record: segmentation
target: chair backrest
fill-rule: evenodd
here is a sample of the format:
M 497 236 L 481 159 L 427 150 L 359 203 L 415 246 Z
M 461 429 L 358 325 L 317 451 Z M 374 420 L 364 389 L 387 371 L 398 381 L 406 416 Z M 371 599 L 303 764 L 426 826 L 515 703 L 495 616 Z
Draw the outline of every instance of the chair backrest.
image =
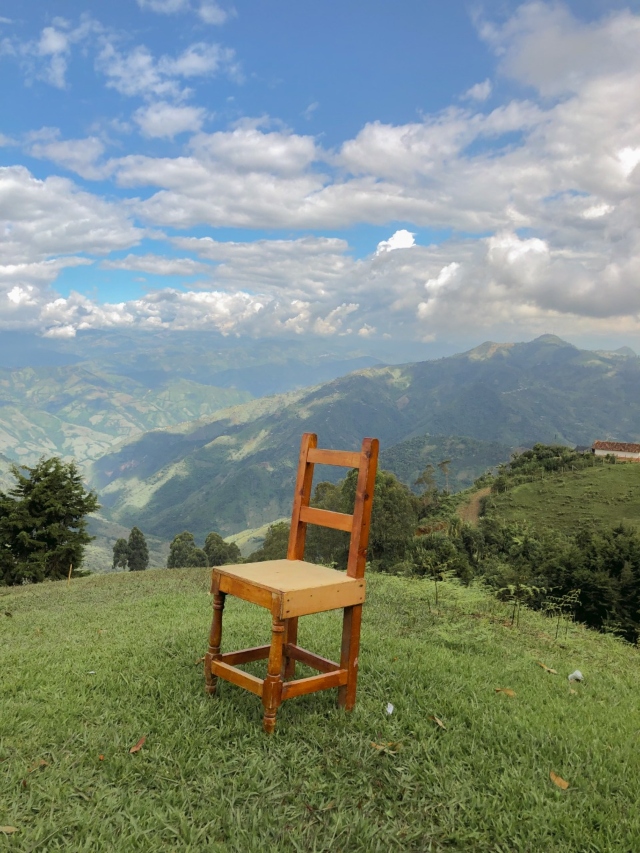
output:
M 317 434 L 305 433 L 302 438 L 294 497 L 291 526 L 287 558 L 293 560 L 303 560 L 307 525 L 309 523 L 345 531 L 351 534 L 346 574 L 357 579 L 364 577 L 379 446 L 378 438 L 364 438 L 360 451 L 342 451 L 317 448 Z M 358 469 L 354 511 L 352 515 L 310 507 L 311 491 L 315 464 L 325 464 Z

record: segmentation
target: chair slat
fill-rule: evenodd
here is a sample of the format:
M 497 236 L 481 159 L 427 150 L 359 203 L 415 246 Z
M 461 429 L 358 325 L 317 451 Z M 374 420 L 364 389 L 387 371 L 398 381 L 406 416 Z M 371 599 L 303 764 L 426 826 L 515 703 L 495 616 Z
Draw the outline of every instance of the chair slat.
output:
M 211 661 L 211 671 L 214 676 L 220 676 L 229 681 L 259 696 L 262 696 L 263 690 L 263 680 L 218 660 Z
M 300 507 L 300 521 L 340 530 L 351 533 L 353 525 L 353 516 L 341 513 L 310 507 Z
M 361 455 L 359 451 L 342 451 L 329 449 L 311 448 L 308 453 L 308 460 L 310 463 L 331 465 L 352 468 L 358 468 L 361 461 Z
M 253 647 L 238 651 L 222 654 L 219 660 L 232 666 L 264 659 L 268 658 L 270 650 L 270 645 L 262 645 L 264 646 Z
M 292 644 L 285 644 L 285 651 L 286 655 L 293 659 L 325 673 L 332 672 L 340 669 L 339 664 L 315 654 L 307 650 Z
M 341 687 L 347 683 L 347 671 L 341 669 L 330 673 L 299 679 L 284 683 L 282 687 L 282 700 L 283 700 L 334 687 Z

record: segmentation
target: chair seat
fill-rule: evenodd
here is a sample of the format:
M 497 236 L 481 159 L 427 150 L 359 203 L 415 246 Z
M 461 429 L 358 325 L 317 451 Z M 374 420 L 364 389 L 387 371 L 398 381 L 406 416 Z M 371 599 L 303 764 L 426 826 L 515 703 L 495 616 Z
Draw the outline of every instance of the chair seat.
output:
M 213 575 L 219 578 L 219 590 L 258 604 L 272 610 L 276 596 L 279 618 L 283 619 L 361 604 L 365 598 L 365 580 L 348 577 L 344 572 L 301 560 L 280 559 L 253 563 L 221 566 L 213 568 Z

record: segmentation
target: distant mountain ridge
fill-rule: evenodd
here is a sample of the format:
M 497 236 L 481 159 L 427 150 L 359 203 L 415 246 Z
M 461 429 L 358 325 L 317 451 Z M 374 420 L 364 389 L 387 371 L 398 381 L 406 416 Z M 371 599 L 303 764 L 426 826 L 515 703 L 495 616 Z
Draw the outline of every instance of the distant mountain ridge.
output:
M 256 527 L 289 512 L 298 444 L 302 431 L 317 432 L 323 447 L 357 447 L 363 435 L 379 436 L 384 452 L 396 444 L 424 435 L 461 436 L 510 448 L 540 443 L 590 444 L 595 437 L 636 441 L 640 439 L 640 360 L 635 355 L 595 353 L 577 348 L 550 334 L 527 343 L 503 344 L 488 342 L 463 354 L 431 361 L 362 370 L 312 388 L 246 404 L 168 431 L 156 431 L 135 440 L 99 460 L 93 468 L 96 483 L 112 520 L 137 525 L 156 533 L 174 534 L 186 527 L 196 534 L 215 528 L 225 534 Z
M 0 332 L 0 451 L 15 461 L 30 465 L 43 454 L 74 458 L 83 466 L 115 448 L 120 442 L 153 429 L 168 428 L 262 396 L 327 381 L 352 370 L 381 363 L 376 359 L 344 344 L 334 353 L 321 341 L 250 341 L 227 338 L 215 333 L 105 331 L 84 333 L 69 339 L 44 339 L 28 332 Z

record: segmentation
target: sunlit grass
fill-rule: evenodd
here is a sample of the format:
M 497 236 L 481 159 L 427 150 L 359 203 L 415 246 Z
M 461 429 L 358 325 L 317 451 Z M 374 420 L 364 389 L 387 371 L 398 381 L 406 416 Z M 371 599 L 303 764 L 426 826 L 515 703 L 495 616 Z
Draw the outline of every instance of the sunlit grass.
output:
M 336 709 L 334 690 L 291 700 L 281 707 L 275 736 L 262 734 L 260 699 L 224 682 L 213 699 L 203 694 L 202 665 L 194 663 L 204 653 L 210 617 L 207 571 L 189 569 L 100 576 L 27 588 L 0 590 L 0 614 L 1 698 L 0 735 L 0 825 L 18 828 L 11 836 L 0 835 L 0 850 L 342 851 L 437 850 L 492 851 L 640 851 L 640 726 L 637 649 L 573 625 L 554 642 L 554 627 L 540 615 L 525 611 L 519 629 L 511 628 L 506 608 L 478 590 L 440 583 L 436 613 L 431 582 L 371 575 L 364 615 L 358 705 L 351 716 Z M 231 599 L 225 612 L 225 648 L 267 642 L 269 621 L 265 612 Z M 301 619 L 301 644 L 331 657 L 340 643 L 338 613 Z M 566 793 L 551 783 L 550 770 L 571 783 Z M 566 676 L 579 667 L 586 681 L 570 687 Z M 136 755 L 128 750 L 144 735 L 148 740 Z M 551 676 L 535 663 L 538 659 L 559 672 Z M 494 692 L 499 686 L 515 690 L 515 698 Z M 447 728 L 443 730 L 429 717 L 437 716 Z
M 549 475 L 533 482 L 521 484 L 500 495 L 492 496 L 494 506 L 491 513 L 507 520 L 524 521 L 538 527 L 542 525 L 566 532 L 574 532 L 580 524 L 611 527 L 622 522 L 636 528 L 640 527 L 640 463 L 619 463 L 614 465 L 608 464 L 573 472 Z

